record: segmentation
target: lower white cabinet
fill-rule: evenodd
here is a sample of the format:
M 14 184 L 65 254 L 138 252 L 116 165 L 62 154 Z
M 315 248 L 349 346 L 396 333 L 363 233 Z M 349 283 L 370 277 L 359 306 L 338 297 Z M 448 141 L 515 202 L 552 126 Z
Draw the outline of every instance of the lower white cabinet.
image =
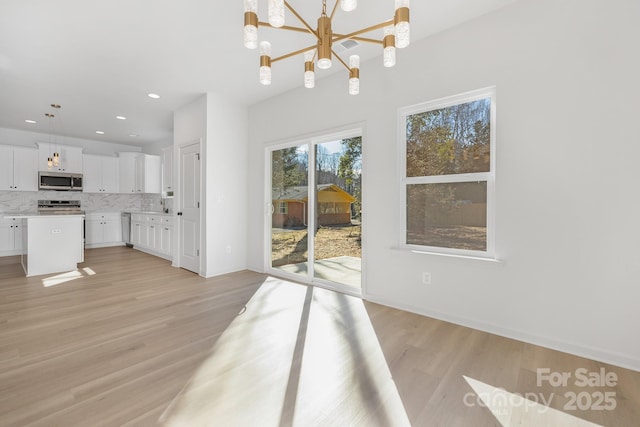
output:
M 85 243 L 88 248 L 95 247 L 118 246 L 123 244 L 122 237 L 121 216 L 120 212 L 115 212 L 111 213 L 90 213 L 86 214 L 85 223 Z
M 19 255 L 22 248 L 22 219 L 0 219 L 0 256 Z
M 131 223 L 131 242 L 134 246 L 134 248 L 170 259 L 172 258 L 173 217 L 165 215 L 139 214 L 133 213 Z

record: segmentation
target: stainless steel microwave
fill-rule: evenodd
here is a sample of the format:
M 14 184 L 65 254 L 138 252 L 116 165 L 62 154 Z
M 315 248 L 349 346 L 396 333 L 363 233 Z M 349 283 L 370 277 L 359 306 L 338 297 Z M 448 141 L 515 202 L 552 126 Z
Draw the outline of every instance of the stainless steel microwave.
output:
M 82 185 L 83 175 L 79 174 L 58 172 L 39 171 L 39 190 L 46 190 L 69 191 L 82 191 L 83 189 Z

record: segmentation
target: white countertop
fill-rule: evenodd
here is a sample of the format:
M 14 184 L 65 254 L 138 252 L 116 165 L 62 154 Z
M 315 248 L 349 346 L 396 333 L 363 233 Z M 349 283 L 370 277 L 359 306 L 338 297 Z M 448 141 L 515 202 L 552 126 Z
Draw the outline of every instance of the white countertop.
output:
M 167 216 L 173 216 L 173 213 L 165 213 L 161 211 L 152 211 L 132 210 L 126 210 L 123 212 L 134 214 L 156 215 Z
M 85 214 L 83 213 L 63 212 L 53 213 L 34 211 L 26 211 L 24 212 L 5 212 L 0 215 L 3 215 L 5 219 L 20 218 L 38 218 L 65 217 L 75 217 L 73 216 L 81 217 L 85 217 Z

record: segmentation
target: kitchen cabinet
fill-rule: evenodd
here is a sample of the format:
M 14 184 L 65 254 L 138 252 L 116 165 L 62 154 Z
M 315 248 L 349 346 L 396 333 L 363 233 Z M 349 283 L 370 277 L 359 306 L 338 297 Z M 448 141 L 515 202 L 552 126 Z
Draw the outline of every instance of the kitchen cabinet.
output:
M 20 254 L 22 247 L 22 219 L 0 219 L 0 256 L 7 256 Z
M 83 159 L 82 148 L 49 143 L 38 143 L 38 170 L 43 171 L 48 171 L 74 173 L 83 173 Z M 59 166 L 48 167 L 48 158 L 53 156 L 53 152 L 58 152 L 60 156 Z
M 137 192 L 142 193 L 154 193 L 158 194 L 162 192 L 161 179 L 161 160 L 160 156 L 144 154 L 140 154 L 136 160 L 136 178 Z
M 23 147 L 17 147 L 4 145 L 0 145 L 0 190 L 17 191 L 38 191 L 38 181 L 37 150 L 33 148 Z
M 162 173 L 163 193 L 167 196 L 172 197 L 174 192 L 173 185 L 173 146 L 163 148 L 162 153 Z
M 132 213 L 131 242 L 135 248 L 167 259 L 172 259 L 172 251 L 173 219 L 171 216 L 159 214 L 144 214 Z
M 141 153 L 123 152 L 118 153 L 119 167 L 119 193 L 136 193 L 136 158 Z
M 87 247 L 95 247 L 118 246 L 122 245 L 121 212 L 106 212 L 100 213 L 93 212 L 86 214 L 86 227 L 85 242 Z
M 83 191 L 91 193 L 119 193 L 119 165 L 118 158 L 106 156 L 90 155 L 87 154 L 83 156 Z
M 120 169 L 119 174 L 120 186 L 120 193 L 161 193 L 161 160 L 160 156 L 129 152 L 119 152 L 119 165 Z

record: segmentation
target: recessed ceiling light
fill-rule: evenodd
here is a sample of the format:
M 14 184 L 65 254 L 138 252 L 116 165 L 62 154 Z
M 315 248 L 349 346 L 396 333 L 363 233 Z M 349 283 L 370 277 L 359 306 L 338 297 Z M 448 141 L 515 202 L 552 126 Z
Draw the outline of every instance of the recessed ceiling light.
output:
M 31 124 L 36 124 L 37 122 L 33 120 L 27 119 L 26 118 L 25 122 Z
M 138 137 L 138 135 L 136 134 L 129 134 L 130 137 Z
M 117 119 L 122 120 L 126 120 L 126 117 L 122 116 L 116 116 Z
M 106 132 L 102 131 L 99 130 L 94 133 L 98 134 L 102 135 Z
M 159 99 L 160 97 L 160 95 L 154 93 L 150 93 L 149 92 L 148 97 L 155 99 Z

